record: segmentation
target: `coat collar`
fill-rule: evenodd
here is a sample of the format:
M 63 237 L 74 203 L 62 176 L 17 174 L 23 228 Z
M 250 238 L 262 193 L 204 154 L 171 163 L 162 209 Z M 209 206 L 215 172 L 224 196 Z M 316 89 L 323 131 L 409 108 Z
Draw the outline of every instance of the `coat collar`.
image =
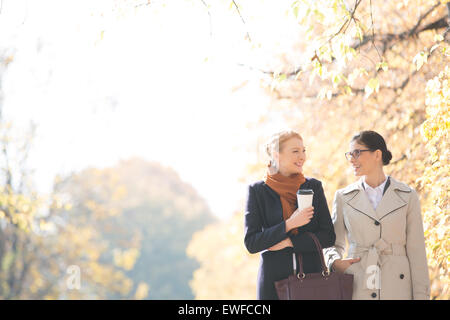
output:
M 411 188 L 399 181 L 391 177 L 390 177 L 390 184 L 383 196 L 375 211 L 372 206 L 362 186 L 363 177 L 343 189 L 342 194 L 343 192 L 344 199 L 351 207 L 375 220 L 380 220 L 390 213 L 406 205 L 407 203 L 399 194 L 399 192 L 411 192 Z

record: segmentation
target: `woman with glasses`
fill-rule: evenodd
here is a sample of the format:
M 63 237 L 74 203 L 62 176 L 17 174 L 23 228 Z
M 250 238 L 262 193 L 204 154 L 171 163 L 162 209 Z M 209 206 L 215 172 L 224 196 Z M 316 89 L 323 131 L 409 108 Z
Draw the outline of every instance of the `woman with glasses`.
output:
M 284 130 L 274 134 L 266 145 L 266 151 L 271 160 L 268 166 L 264 179 L 253 183 L 249 185 L 245 210 L 245 231 L 244 242 L 247 249 L 250 253 L 260 253 L 260 263 L 257 284 L 257 299 L 264 300 L 278 300 L 274 282 L 287 278 L 296 270 L 296 253 L 302 253 L 302 264 L 304 273 L 313 273 L 322 271 L 320 259 L 314 241 L 306 232 L 314 233 L 323 248 L 333 246 L 335 239 L 335 235 L 327 203 L 321 181 L 303 175 L 303 166 L 306 160 L 306 150 L 304 146 L 302 137 L 296 132 L 291 130 Z M 299 189 L 312 189 L 314 193 L 311 207 L 299 210 L 297 204 L 297 198 L 296 194 Z
M 350 151 L 345 154 L 353 169 L 354 175 L 361 178 L 357 181 L 342 189 L 336 191 L 333 205 L 332 218 L 336 235 L 335 246 L 323 250 L 329 268 L 335 271 L 354 275 L 353 299 L 429 299 L 430 291 L 423 225 L 419 197 L 414 189 L 390 176 L 386 176 L 382 167 L 388 165 L 392 157 L 382 136 L 373 131 L 363 131 L 351 138 Z M 348 257 L 343 259 L 345 251 Z

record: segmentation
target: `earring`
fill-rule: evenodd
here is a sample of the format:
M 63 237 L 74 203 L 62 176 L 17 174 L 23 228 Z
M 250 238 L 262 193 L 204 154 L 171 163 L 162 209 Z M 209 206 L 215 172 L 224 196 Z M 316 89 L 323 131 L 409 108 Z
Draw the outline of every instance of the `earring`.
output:
M 276 161 L 275 161 L 271 159 L 270 162 L 270 166 L 274 168 L 277 168 L 277 165 Z
M 277 164 L 274 160 L 270 160 L 269 165 L 269 171 L 271 175 L 278 173 L 278 168 Z

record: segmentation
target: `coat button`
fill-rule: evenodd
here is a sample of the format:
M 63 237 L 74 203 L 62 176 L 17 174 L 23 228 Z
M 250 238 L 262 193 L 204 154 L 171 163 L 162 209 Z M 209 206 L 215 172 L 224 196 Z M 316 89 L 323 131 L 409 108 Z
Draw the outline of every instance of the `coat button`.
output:
M 376 298 L 377 296 L 377 294 L 375 292 L 371 294 L 372 298 Z
M 374 224 L 378 226 L 380 223 L 377 221 L 375 221 Z
M 400 274 L 400 279 L 404 279 L 404 274 Z

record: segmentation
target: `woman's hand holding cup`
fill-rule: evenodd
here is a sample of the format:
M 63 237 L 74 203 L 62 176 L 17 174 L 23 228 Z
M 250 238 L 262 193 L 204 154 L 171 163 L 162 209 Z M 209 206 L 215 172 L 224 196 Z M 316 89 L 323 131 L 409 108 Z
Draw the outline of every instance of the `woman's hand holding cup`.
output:
M 301 210 L 298 209 L 294 211 L 294 213 L 288 218 L 286 222 L 286 226 L 287 232 L 291 230 L 302 226 L 308 224 L 311 220 L 314 214 L 314 207 L 311 206 Z

